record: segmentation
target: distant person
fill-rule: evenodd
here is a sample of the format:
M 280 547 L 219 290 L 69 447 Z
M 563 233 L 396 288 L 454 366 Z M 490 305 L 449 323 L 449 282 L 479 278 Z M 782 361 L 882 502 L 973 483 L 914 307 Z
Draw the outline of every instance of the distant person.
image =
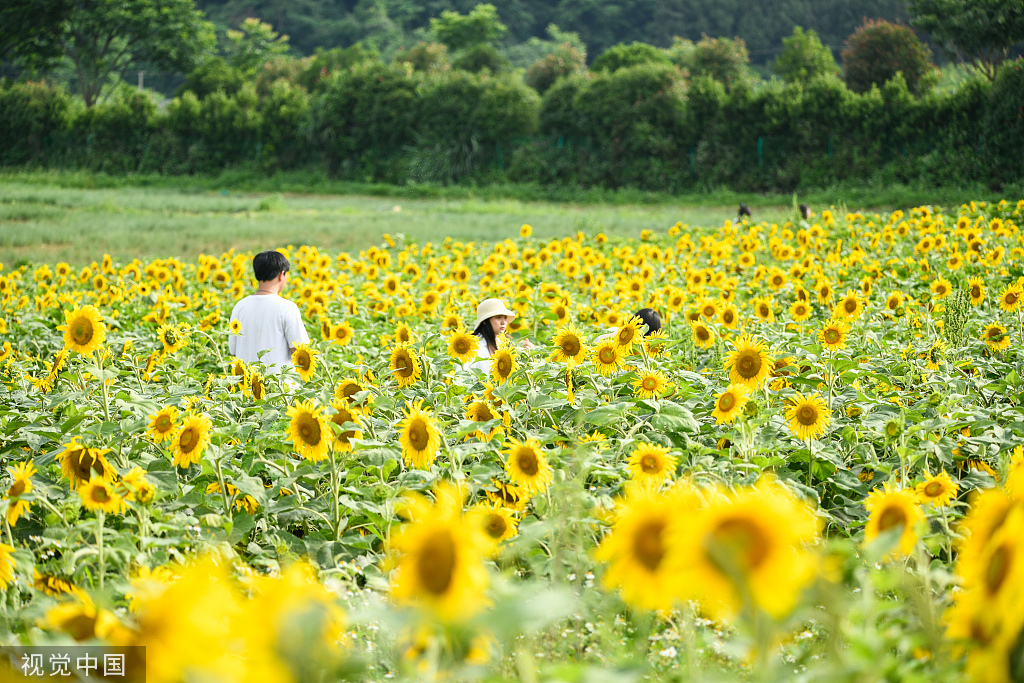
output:
M 806 204 L 800 204 L 799 209 L 800 215 L 803 220 L 809 220 L 812 214 L 810 207 Z
M 740 203 L 738 213 L 738 219 L 748 218 L 748 219 L 752 217 L 750 209 L 744 203 Z
M 253 258 L 253 269 L 258 285 L 256 292 L 240 300 L 231 311 L 231 321 L 238 321 L 241 328 L 239 334 L 232 334 L 229 338 L 229 353 L 247 363 L 259 361 L 267 365 L 269 372 L 276 373 L 289 364 L 296 344 L 306 344 L 310 341 L 296 304 L 279 296 L 287 284 L 290 265 L 286 257 L 277 251 L 264 251 Z
M 657 332 L 661 329 L 661 321 L 660 314 L 652 308 L 643 308 L 636 312 L 635 316 L 641 319 L 643 323 L 647 325 L 647 330 L 644 337 L 649 336 Z

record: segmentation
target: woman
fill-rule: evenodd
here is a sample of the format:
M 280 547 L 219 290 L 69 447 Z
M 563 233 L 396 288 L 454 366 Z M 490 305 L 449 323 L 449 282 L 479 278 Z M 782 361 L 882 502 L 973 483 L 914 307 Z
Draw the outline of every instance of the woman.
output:
M 498 345 L 498 338 L 504 335 L 508 326 L 517 315 L 508 309 L 501 300 L 494 298 L 484 300 L 478 305 L 476 323 L 474 334 L 478 337 L 479 343 L 477 357 L 483 359 L 487 359 L 497 351 Z

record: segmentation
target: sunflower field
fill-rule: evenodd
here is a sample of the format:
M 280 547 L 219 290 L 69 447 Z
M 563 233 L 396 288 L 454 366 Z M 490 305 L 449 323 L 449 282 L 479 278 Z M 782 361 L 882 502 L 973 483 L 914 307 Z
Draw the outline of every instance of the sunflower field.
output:
M 654 226 L 631 239 L 584 233 L 542 241 L 524 224 L 499 243 L 408 243 L 398 234 L 359 254 L 325 254 L 310 246 L 281 248 L 293 266 L 285 296 L 298 303 L 311 338 L 282 373 L 228 356 L 232 306 L 255 289 L 250 254 L 231 252 L 182 261 L 31 264 L 0 269 L 0 516 L 0 645 L 94 644 L 145 645 L 146 664 L 129 662 L 129 679 L 153 681 L 517 680 L 528 681 L 1024 681 L 1024 204 L 1024 200 L 868 214 L 834 210 L 782 223 Z M 468 365 L 478 347 L 471 330 L 476 304 L 487 297 L 499 297 L 518 315 L 484 371 Z M 660 311 L 664 327 L 652 335 L 633 314 L 644 306 Z

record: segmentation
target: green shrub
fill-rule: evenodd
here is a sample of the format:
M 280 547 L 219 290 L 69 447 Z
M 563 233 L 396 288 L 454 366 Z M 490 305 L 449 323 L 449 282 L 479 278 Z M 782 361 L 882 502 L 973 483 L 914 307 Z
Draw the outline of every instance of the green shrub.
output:
M 451 62 L 453 68 L 474 73 L 480 73 L 486 69 L 492 73 L 496 74 L 508 71 L 511 67 L 511 63 L 493 45 L 485 44 L 478 44 L 458 51 Z
M 201 99 L 214 92 L 221 92 L 229 95 L 233 95 L 240 90 L 246 80 L 244 72 L 231 66 L 222 57 L 214 57 L 207 60 L 190 72 L 178 90 L 179 95 L 189 90 Z
M 774 73 L 788 81 L 808 81 L 819 76 L 836 75 L 841 73 L 830 49 L 822 44 L 815 30 L 804 31 L 800 26 L 795 26 L 790 37 L 783 39 L 783 49 L 772 65 Z
M 59 86 L 52 86 L 44 82 L 14 83 L 0 79 L 0 140 L 4 141 L 0 148 L 0 162 L 10 165 L 43 163 L 52 157 L 54 149 L 69 130 L 82 107 Z
M 991 172 L 993 179 L 999 182 L 1020 181 L 1024 167 L 1024 76 L 1024 59 L 1019 58 L 1014 61 L 1004 63 L 999 69 L 990 91 L 990 101 L 984 116 L 982 129 L 984 149 L 993 162 Z
M 558 79 L 570 75 L 587 73 L 585 52 L 581 50 L 568 41 L 560 45 L 553 53 L 549 54 L 533 63 L 526 72 L 524 79 L 525 83 L 543 95 Z

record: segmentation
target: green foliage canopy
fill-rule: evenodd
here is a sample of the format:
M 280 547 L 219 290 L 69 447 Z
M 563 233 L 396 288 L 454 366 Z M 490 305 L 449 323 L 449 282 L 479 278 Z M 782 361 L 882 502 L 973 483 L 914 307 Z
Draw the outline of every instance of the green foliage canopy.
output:
M 935 68 L 930 62 L 931 52 L 917 37 L 909 27 L 879 20 L 868 21 L 850 36 L 842 55 L 846 81 L 851 90 L 864 93 L 874 85 L 881 86 L 900 71 L 911 93 L 918 93 L 924 77 Z
M 1007 59 L 1011 46 L 1024 40 L 1024 2 L 1020 0 L 909 0 L 908 4 L 911 11 L 913 24 L 930 34 L 935 41 L 983 73 L 990 81 L 994 80 L 1000 64 Z
M 824 46 L 813 29 L 805 32 L 801 27 L 795 26 L 791 36 L 783 40 L 783 50 L 773 65 L 774 72 L 785 80 L 790 82 L 807 81 L 822 75 L 838 75 L 840 71 L 830 49 Z

